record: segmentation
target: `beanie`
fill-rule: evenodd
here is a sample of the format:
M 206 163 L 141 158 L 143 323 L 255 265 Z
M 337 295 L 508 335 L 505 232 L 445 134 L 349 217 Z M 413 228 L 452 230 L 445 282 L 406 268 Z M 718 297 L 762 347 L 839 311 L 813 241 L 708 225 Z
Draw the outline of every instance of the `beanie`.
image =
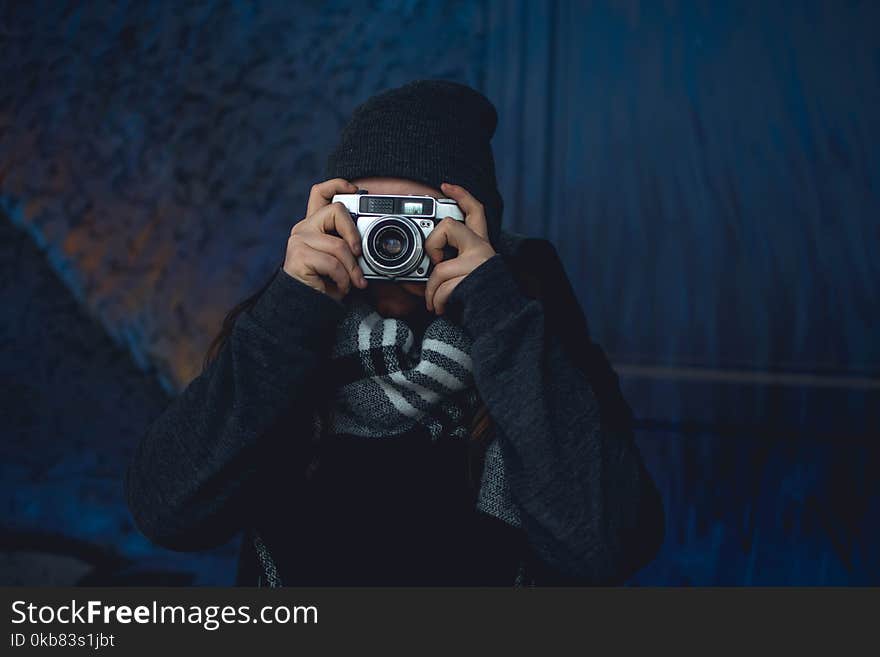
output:
M 325 173 L 327 179 L 340 177 L 349 180 L 367 177 L 393 177 L 414 180 L 439 189 L 443 181 L 464 187 L 485 207 L 490 243 L 497 246 L 504 203 L 497 187 L 494 158 L 490 142 L 497 125 L 497 109 L 484 95 L 466 85 L 446 80 L 417 80 L 374 96 L 355 108 L 351 118 L 342 130 L 339 142 L 328 157 Z

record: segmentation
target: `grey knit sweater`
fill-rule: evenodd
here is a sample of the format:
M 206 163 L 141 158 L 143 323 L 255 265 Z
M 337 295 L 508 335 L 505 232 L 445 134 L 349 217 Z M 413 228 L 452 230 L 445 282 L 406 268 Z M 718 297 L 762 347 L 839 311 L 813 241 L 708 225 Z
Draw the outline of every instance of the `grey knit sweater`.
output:
M 654 557 L 664 537 L 664 512 L 660 497 L 633 440 L 631 412 L 620 394 L 617 379 L 600 349 L 590 340 L 587 325 L 555 250 L 548 242 L 504 233 L 496 255 L 478 267 L 454 289 L 447 311 L 471 335 L 475 383 L 489 410 L 511 492 L 520 512 L 522 528 L 517 529 L 474 509 L 474 491 L 465 485 L 463 441 L 436 446 L 413 441 L 340 441 L 322 448 L 317 476 L 310 424 L 314 409 L 325 393 L 322 365 L 327 359 L 335 326 L 346 310 L 342 304 L 279 271 L 255 305 L 238 317 L 231 335 L 215 361 L 185 389 L 143 433 L 124 482 L 129 506 L 140 531 L 160 546 L 187 551 L 215 547 L 241 531 L 257 530 L 271 552 L 284 584 L 454 584 L 511 585 L 521 563 L 528 563 L 529 578 L 537 584 L 619 584 Z M 244 542 L 238 582 L 253 586 L 258 572 L 248 539 Z

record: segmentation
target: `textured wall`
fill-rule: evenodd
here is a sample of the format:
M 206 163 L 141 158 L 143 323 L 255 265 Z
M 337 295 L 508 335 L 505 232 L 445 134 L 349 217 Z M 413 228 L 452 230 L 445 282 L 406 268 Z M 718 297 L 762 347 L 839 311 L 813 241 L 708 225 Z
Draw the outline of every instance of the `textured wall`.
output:
M 510 228 L 554 239 L 586 308 L 595 335 L 614 357 L 640 421 L 639 443 L 668 503 L 668 540 L 659 559 L 636 578 L 638 583 L 877 583 L 878 491 L 878 314 L 878 54 L 868 31 L 878 15 L 873 3 L 791 3 L 786 14 L 763 3 L 607 2 L 275 2 L 188 3 L 58 2 L 0 4 L 0 206 L 5 212 L 0 266 L 3 272 L 2 389 L 4 413 L 1 526 L 8 568 L 20 568 L 23 545 L 93 557 L 78 541 L 107 550 L 103 564 L 120 578 L 177 573 L 200 582 L 229 582 L 234 544 L 205 555 L 177 555 L 151 547 L 132 528 L 121 498 L 121 469 L 142 429 L 194 375 L 226 309 L 257 287 L 281 260 L 289 226 L 300 218 L 327 151 L 350 110 L 373 92 L 419 77 L 455 78 L 488 92 L 502 115 L 495 146 Z M 424 37 L 426 25 L 444 25 L 444 39 Z
M 88 3 L 76 2 L 8 3 L 2 12 L 5 57 L 0 65 L 1 192 L 9 214 L 35 238 L 75 295 L 94 311 L 111 336 L 128 344 L 139 365 L 153 365 L 170 392 L 192 379 L 226 309 L 255 289 L 281 261 L 290 227 L 302 217 L 310 185 L 319 180 L 326 154 L 353 106 L 373 90 L 406 82 L 414 73 L 459 79 L 477 85 L 482 68 L 481 7 L 478 3 L 377 2 L 369 3 L 331 2 Z M 416 39 L 426 21 L 448 26 L 447 39 Z

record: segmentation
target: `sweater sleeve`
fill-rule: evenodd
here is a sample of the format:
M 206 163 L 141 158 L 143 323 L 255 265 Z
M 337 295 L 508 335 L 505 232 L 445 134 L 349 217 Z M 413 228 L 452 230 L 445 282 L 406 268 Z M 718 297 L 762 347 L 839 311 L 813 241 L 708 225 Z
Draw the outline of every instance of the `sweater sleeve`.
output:
M 280 432 L 285 442 L 299 439 L 293 427 L 284 432 L 268 431 L 276 421 L 303 426 L 315 371 L 334 332 L 333 327 L 345 312 L 343 304 L 295 279 L 280 268 L 255 304 L 237 316 L 232 330 L 214 361 L 181 392 L 146 430 L 136 448 L 125 475 L 125 493 L 128 506 L 139 529 L 153 542 L 170 549 L 185 551 L 204 549 L 222 544 L 243 527 L 248 497 L 255 490 L 257 466 L 263 458 L 290 446 L 273 444 Z
M 630 421 L 621 421 L 615 404 L 600 404 L 591 381 L 614 379 L 614 389 L 620 394 L 608 361 L 587 350 L 598 349 L 584 333 L 581 347 L 566 347 L 545 316 L 541 301 L 524 296 L 503 257 L 497 254 L 475 269 L 454 290 L 447 304 L 471 338 L 475 381 L 495 426 L 511 495 L 518 506 L 530 553 L 539 557 L 543 583 L 607 584 L 620 583 L 653 558 L 663 538 L 664 513 L 660 497 L 635 444 Z M 590 372 L 603 362 L 608 372 Z

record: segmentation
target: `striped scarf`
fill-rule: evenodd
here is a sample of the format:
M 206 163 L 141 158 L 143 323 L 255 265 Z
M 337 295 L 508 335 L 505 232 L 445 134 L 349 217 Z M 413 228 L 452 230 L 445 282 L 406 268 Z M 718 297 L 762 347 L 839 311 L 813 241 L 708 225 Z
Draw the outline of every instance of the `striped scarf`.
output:
M 473 366 L 470 354 L 471 341 L 461 327 L 443 316 L 432 317 L 419 341 L 405 320 L 381 317 L 363 297 L 352 295 L 347 301 L 349 310 L 339 323 L 329 365 L 333 386 L 333 398 L 327 413 L 324 432 L 333 435 L 343 434 L 375 440 L 411 432 L 429 437 L 433 441 L 450 439 L 465 440 L 469 438 L 469 424 L 480 401 L 473 377 Z M 487 447 L 476 508 L 516 527 L 522 526 L 519 513 L 510 496 L 497 439 L 493 438 Z

